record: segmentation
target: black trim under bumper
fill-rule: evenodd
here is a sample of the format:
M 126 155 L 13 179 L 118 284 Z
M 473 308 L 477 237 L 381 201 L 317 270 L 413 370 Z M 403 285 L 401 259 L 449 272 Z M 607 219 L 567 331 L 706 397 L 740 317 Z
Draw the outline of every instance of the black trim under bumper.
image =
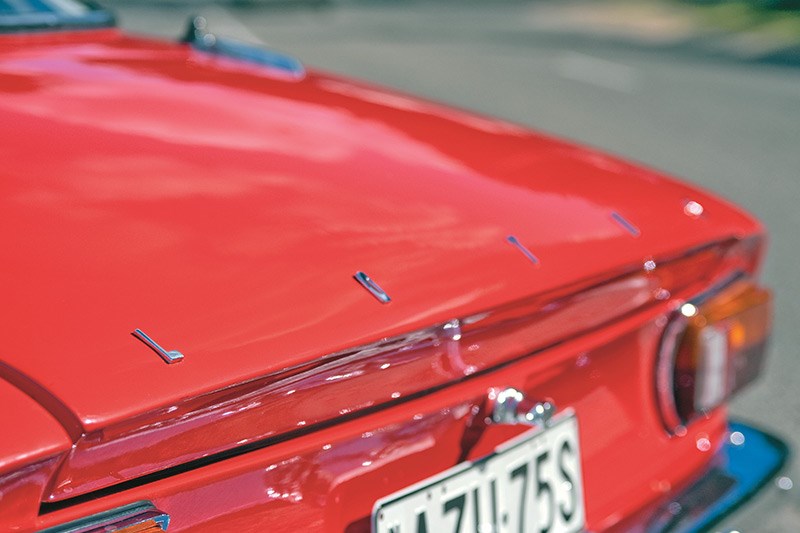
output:
M 704 476 L 664 504 L 645 522 L 645 533 L 691 533 L 705 531 L 744 504 L 779 473 L 788 460 L 789 450 L 786 444 L 777 438 L 743 423 L 732 422 L 729 426 L 730 433 L 725 445 L 718 453 L 711 468 Z

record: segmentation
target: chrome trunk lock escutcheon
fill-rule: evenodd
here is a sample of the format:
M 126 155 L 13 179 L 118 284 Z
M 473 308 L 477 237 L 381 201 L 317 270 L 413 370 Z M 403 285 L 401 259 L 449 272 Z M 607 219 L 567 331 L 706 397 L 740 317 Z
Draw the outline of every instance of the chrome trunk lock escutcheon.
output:
M 489 393 L 490 409 L 486 424 L 520 424 L 543 428 L 548 427 L 557 409 L 552 401 L 538 401 L 527 399 L 523 393 L 513 387 L 504 389 L 494 389 Z

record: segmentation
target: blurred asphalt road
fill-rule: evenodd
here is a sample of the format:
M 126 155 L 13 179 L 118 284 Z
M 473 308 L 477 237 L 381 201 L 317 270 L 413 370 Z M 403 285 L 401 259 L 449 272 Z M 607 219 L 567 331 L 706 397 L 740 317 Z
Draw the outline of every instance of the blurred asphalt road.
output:
M 800 282 L 797 277 L 800 248 L 800 68 L 749 61 L 737 55 L 708 53 L 715 46 L 674 45 L 667 33 L 682 31 L 680 26 L 634 25 L 647 30 L 621 38 L 606 27 L 576 29 L 568 20 L 580 11 L 549 2 L 503 0 L 469 1 L 352 1 L 280 4 L 272 2 L 231 2 L 219 5 L 202 2 L 153 2 L 112 0 L 103 2 L 117 11 L 122 26 L 137 32 L 173 37 L 183 33 L 189 13 L 206 14 L 213 32 L 265 43 L 295 55 L 309 65 L 366 79 L 419 95 L 507 119 L 599 147 L 645 163 L 715 191 L 750 210 L 767 223 L 771 233 L 771 251 L 764 273 L 767 283 L 777 289 L 777 321 L 771 357 L 765 378 L 735 401 L 734 414 L 786 436 L 795 450 L 800 450 Z M 774 488 L 725 522 L 719 531 L 782 532 L 800 531 L 800 460 L 786 472 L 796 483 L 788 493 Z

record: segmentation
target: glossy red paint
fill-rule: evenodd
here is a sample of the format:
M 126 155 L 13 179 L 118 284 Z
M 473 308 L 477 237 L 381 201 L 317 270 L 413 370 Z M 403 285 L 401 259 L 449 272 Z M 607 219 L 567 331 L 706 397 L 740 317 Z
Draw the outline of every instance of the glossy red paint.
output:
M 16 127 L 1 130 L 5 159 L 0 199 L 5 225 L 16 230 L 3 233 L 5 303 L 16 312 L 3 325 L 5 359 L 46 386 L 77 413 L 89 431 L 187 396 L 195 396 L 356 345 L 415 329 L 642 262 L 648 255 L 659 255 L 756 230 L 751 220 L 705 195 L 609 157 L 539 136 L 514 126 L 463 114 L 314 73 L 295 83 L 209 57 L 181 46 L 105 34 L 68 42 L 0 43 L 0 75 L 17 81 L 1 95 L 0 120 Z M 168 368 L 129 334 L 137 326 L 188 356 L 185 362 Z M 395 300 L 380 307 L 351 279 L 356 270 L 366 270 Z M 513 233 L 539 256 L 543 266 L 534 271 L 504 239 Z M 705 203 L 708 216 L 695 220 L 682 213 L 687 196 Z M 612 220 L 615 210 L 638 226 L 643 234 L 636 239 Z
M 717 444 L 724 431 L 724 412 L 697 423 L 685 438 L 667 438 L 655 405 L 653 361 L 667 312 L 733 268 L 754 274 L 761 256 L 761 228 L 756 221 L 718 199 L 631 164 L 509 125 L 312 71 L 300 79 L 196 52 L 186 46 L 138 39 L 113 31 L 0 38 L 0 125 L 0 148 L 7 163 L 0 171 L 0 211 L 5 231 L 0 232 L 4 276 L 0 283 L 4 306 L 0 374 L 47 407 L 71 436 L 41 418 L 44 467 L 26 501 L 23 530 L 53 525 L 138 499 L 149 499 L 174 516 L 175 531 L 284 529 L 362 532 L 375 499 L 454 465 L 471 407 L 480 404 L 488 387 L 512 385 L 575 408 L 580 421 L 589 526 L 599 531 L 698 474 L 709 457 L 694 444 L 700 432 Z M 234 448 L 250 453 L 151 480 L 138 477 Z M 168 366 L 129 333 L 138 327 L 187 358 Z M 351 278 L 358 269 L 369 273 L 394 301 L 382 306 Z M 471 454 L 484 453 L 511 435 L 488 430 Z M 458 344 L 447 338 L 443 325 L 458 318 L 464 332 Z M 505 239 L 513 234 L 541 260 L 535 265 Z M 688 199 L 704 204 L 702 217 L 683 213 Z M 33 444 L 21 441 L 0 452 L 10 457 Z M 30 513 L 45 500 L 38 519 Z
M 59 423 L 35 401 L 7 382 L 0 378 L 0 426 L 3 430 L 0 440 L 0 531 L 15 531 L 30 525 L 39 512 L 39 503 L 43 497 L 43 492 L 58 463 L 58 459 L 71 447 L 72 441 Z
M 669 438 L 663 430 L 652 393 L 652 367 L 661 330 L 657 323 L 665 305 L 624 319 L 611 326 L 552 348 L 545 357 L 529 357 L 503 369 L 474 378 L 441 391 L 369 415 L 185 473 L 45 515 L 39 524 L 50 525 L 143 498 L 152 499 L 158 508 L 172 513 L 171 531 L 291 531 L 306 530 L 355 533 L 369 531 L 368 516 L 376 499 L 434 474 L 458 462 L 464 430 L 473 419 L 471 408 L 482 403 L 489 387 L 512 385 L 534 396 L 549 394 L 558 405 L 575 408 L 580 425 L 588 523 L 589 530 L 603 530 L 646 503 L 659 499 L 701 471 L 712 452 L 698 450 L 697 439 L 708 436 L 715 450 L 726 432 L 723 412 L 694 426 L 685 438 Z M 488 429 L 470 456 L 475 457 L 525 429 Z
M 354 416 L 361 410 L 392 404 L 543 350 L 562 341 L 603 326 L 648 307 L 665 304 L 663 294 L 688 297 L 700 292 L 713 281 L 734 270 L 747 271 L 752 267 L 748 246 L 728 241 L 661 264 L 657 271 L 647 272 L 642 268 L 596 286 L 586 279 L 583 286 L 573 286 L 509 304 L 474 315 L 326 357 L 308 364 L 161 409 L 104 429 L 102 436 L 86 435 L 76 443 L 51 484 L 50 501 L 75 496 L 235 448 L 261 446 L 289 434 L 294 436 L 318 429 L 322 425 Z M 452 327 L 457 323 L 459 339 L 454 341 Z M 68 485 L 70 492 L 59 490 Z

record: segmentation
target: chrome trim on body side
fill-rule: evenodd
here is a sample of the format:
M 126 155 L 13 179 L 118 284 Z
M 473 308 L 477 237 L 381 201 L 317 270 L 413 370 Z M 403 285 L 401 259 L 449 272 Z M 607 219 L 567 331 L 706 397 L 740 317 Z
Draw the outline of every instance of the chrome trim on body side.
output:
M 631 234 L 632 236 L 637 237 L 641 236 L 641 230 L 635 225 L 624 217 L 619 213 L 615 211 L 611 213 L 611 218 L 619 225 Z
M 377 299 L 384 304 L 388 303 L 392 300 L 387 293 L 373 280 L 368 275 L 361 271 L 355 272 L 354 278 Z
M 168 351 L 163 348 L 151 338 L 141 330 L 137 328 L 132 333 L 132 335 L 143 342 L 154 351 L 168 364 L 176 363 L 182 360 L 184 356 L 181 352 L 173 350 Z
M 539 258 L 520 242 L 517 237 L 511 235 L 506 238 L 508 242 L 520 250 L 533 264 L 538 265 L 540 262 Z

